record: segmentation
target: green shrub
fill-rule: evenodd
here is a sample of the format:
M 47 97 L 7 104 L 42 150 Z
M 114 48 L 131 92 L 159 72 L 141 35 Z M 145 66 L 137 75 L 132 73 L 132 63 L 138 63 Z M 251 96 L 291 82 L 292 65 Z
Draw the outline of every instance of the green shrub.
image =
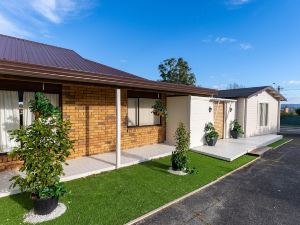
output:
M 60 177 L 63 173 L 63 166 L 73 147 L 73 142 L 69 139 L 68 135 L 71 128 L 71 124 L 68 120 L 64 121 L 58 108 L 54 107 L 43 93 L 36 93 L 35 100 L 30 101 L 30 110 L 35 114 L 35 119 L 32 124 L 26 127 L 22 127 L 11 132 L 12 139 L 19 143 L 10 154 L 11 157 L 17 157 L 24 162 L 20 169 L 26 176 L 16 176 L 11 179 L 13 187 L 18 186 L 20 187 L 21 191 L 28 191 L 40 198 L 58 197 L 66 193 L 64 186 L 60 181 Z
M 298 116 L 300 116 L 300 108 L 297 108 L 295 111 Z
M 189 151 L 190 137 L 190 133 L 186 130 L 185 126 L 181 121 L 175 133 L 176 145 L 176 149 L 172 153 L 171 161 L 173 170 L 179 170 L 192 173 L 192 171 L 189 167 L 189 160 L 187 155 L 188 149 Z
M 238 132 L 238 134 L 244 134 L 244 132 L 241 126 L 238 122 L 239 121 L 235 120 L 231 122 L 231 130 L 234 131 Z
M 219 135 L 218 133 L 215 129 L 215 128 L 211 122 L 207 123 L 204 130 L 205 132 L 205 137 L 207 142 L 208 142 L 213 139 L 218 139 Z

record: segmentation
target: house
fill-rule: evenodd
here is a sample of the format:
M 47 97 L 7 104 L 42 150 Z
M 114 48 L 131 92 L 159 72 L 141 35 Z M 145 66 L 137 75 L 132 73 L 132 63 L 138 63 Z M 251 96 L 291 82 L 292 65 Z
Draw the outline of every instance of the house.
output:
M 70 119 L 72 126 L 70 136 L 75 142 L 74 146 L 75 150 L 71 158 L 97 154 L 116 150 L 116 165 L 120 167 L 121 150 L 146 145 L 166 142 L 166 120 L 152 114 L 152 107 L 156 99 L 160 99 L 166 103 L 168 97 L 175 96 L 187 96 L 204 97 L 215 96 L 218 92 L 213 89 L 203 88 L 153 81 L 86 59 L 71 50 L 8 36 L 0 35 L 0 171 L 14 168 L 20 164 L 19 160 L 9 158 L 7 154 L 15 144 L 9 137 L 8 131 L 31 123 L 33 117 L 29 109 L 29 102 L 34 96 L 34 92 L 40 91 L 45 93 L 54 105 L 60 107 L 64 118 Z
M 286 98 L 271 86 L 263 86 L 259 87 L 243 88 L 236 89 L 222 90 L 218 92 L 218 98 L 235 99 L 236 101 L 236 118 L 243 128 L 244 132 L 245 132 L 244 136 L 248 137 L 267 134 L 274 134 L 278 132 L 280 128 L 280 101 L 286 101 Z
M 249 137 L 270 134 L 275 134 L 279 131 L 280 125 L 280 101 L 286 101 L 285 97 L 280 94 L 273 88 L 269 86 L 257 87 L 236 89 L 222 90 L 218 91 L 217 97 L 209 96 L 211 97 L 192 96 L 167 96 L 167 105 L 169 113 L 169 119 L 166 125 L 167 129 L 166 138 L 168 144 L 175 144 L 174 133 L 177 125 L 179 121 L 183 122 L 190 132 L 190 148 L 201 146 L 206 144 L 204 130 L 205 126 L 208 122 L 212 122 L 218 133 L 220 139 L 226 139 L 230 138 L 231 121 L 237 120 L 241 125 L 244 131 L 244 137 Z

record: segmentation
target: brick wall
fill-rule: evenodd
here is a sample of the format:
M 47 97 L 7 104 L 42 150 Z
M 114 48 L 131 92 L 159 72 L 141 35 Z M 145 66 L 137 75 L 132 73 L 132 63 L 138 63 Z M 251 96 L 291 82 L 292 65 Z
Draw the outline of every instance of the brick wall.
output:
M 107 152 L 111 151 L 115 151 L 116 137 L 115 92 L 115 88 L 103 87 L 99 87 L 72 85 L 63 85 L 62 96 L 62 105 L 63 117 L 71 120 L 72 125 L 72 129 L 70 134 L 70 138 L 75 141 L 74 146 L 74 151 L 70 158 Z M 149 144 L 164 142 L 165 138 L 165 124 L 162 120 L 163 125 L 138 127 L 127 128 L 127 90 L 122 88 L 121 97 L 121 117 L 122 121 L 121 146 L 122 150 Z M 0 171 L 15 168 L 20 165 L 21 162 L 16 159 L 11 159 L 5 155 L 0 155 Z M 165 102 L 165 95 L 163 99 Z
M 62 101 L 64 118 L 69 118 L 72 124 L 71 139 L 75 140 L 75 152 L 71 155 L 74 157 L 94 154 L 112 151 L 115 151 L 116 137 L 115 94 L 115 89 L 106 87 L 93 87 L 69 85 L 64 85 Z M 121 96 L 121 117 L 122 121 L 121 146 L 122 150 L 134 147 L 162 142 L 165 140 L 165 126 L 164 121 L 161 126 L 151 126 L 127 128 L 127 90 L 122 89 Z
M 18 158 L 11 158 L 4 154 L 2 155 L 0 155 L 0 172 L 6 170 L 13 169 L 18 167 L 23 163 L 18 160 L 16 159 Z

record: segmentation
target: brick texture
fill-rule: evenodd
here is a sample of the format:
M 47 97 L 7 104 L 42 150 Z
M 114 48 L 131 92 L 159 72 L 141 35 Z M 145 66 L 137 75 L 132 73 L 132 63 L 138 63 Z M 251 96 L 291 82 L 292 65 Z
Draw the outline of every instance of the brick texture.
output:
M 69 85 L 64 85 L 63 88 L 62 104 L 63 108 L 63 117 L 71 120 L 72 126 L 72 130 L 70 135 L 71 139 L 75 141 L 74 147 L 75 151 L 71 156 L 74 157 L 89 155 L 112 151 L 115 151 L 116 139 L 116 122 L 115 99 L 115 89 L 106 87 L 93 87 Z M 122 88 L 121 97 L 121 123 L 122 127 L 121 140 L 122 138 L 121 146 L 122 150 L 149 144 L 159 143 L 165 141 L 165 124 L 157 126 L 134 127 L 128 128 L 127 125 L 127 90 Z

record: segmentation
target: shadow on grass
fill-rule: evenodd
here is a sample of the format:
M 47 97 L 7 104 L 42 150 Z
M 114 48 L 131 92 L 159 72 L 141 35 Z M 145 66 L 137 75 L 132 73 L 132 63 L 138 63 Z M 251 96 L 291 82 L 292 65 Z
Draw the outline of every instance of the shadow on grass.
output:
M 170 165 L 167 165 L 167 164 L 156 161 L 151 161 L 141 164 L 142 165 L 152 170 L 159 171 L 159 172 L 168 173 L 167 170 L 169 169 Z
M 29 210 L 33 208 L 32 199 L 31 201 L 30 194 L 28 193 L 20 193 L 22 194 L 11 195 L 10 198 L 11 199 L 21 206 L 23 208 L 27 210 Z

